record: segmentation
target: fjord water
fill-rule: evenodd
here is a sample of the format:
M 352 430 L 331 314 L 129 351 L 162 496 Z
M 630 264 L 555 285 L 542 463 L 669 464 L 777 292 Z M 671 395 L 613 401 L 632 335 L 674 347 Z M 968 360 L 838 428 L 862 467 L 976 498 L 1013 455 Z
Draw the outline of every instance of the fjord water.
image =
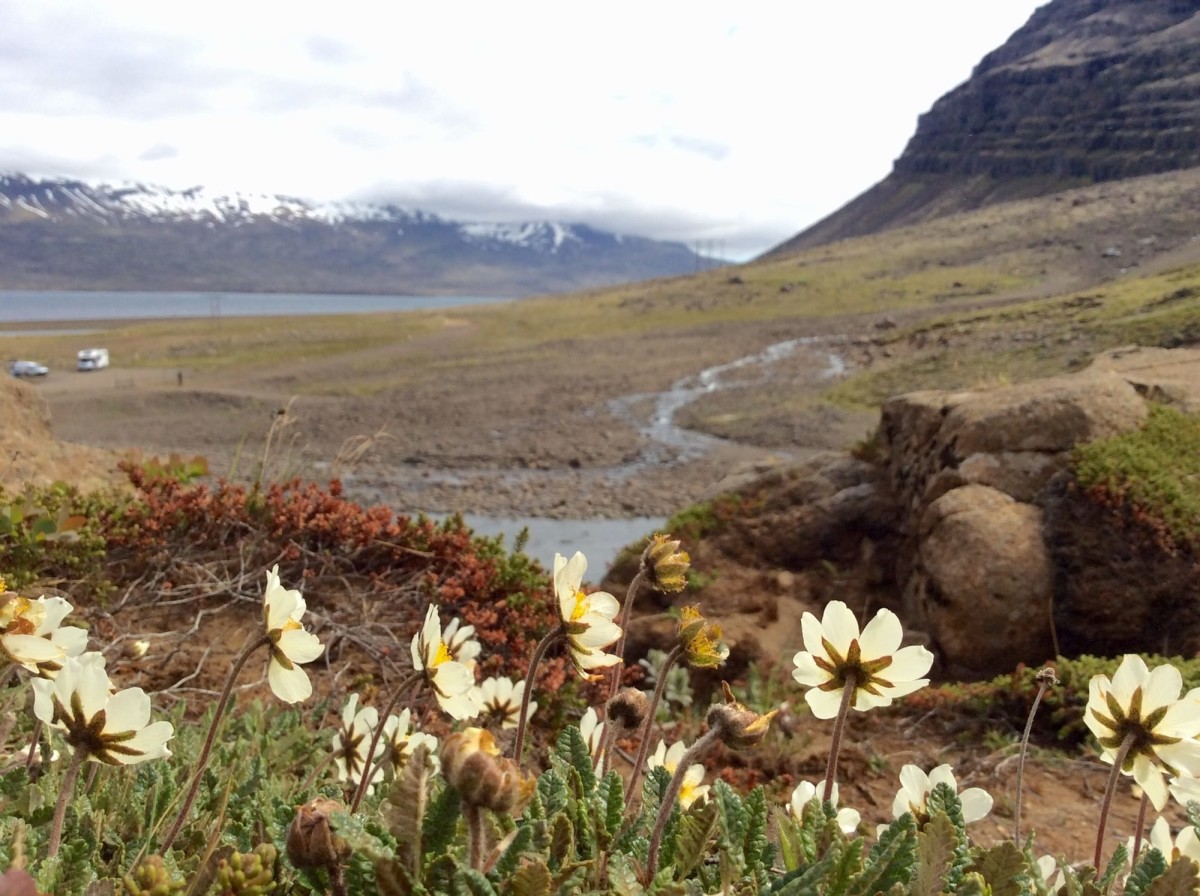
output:
M 104 321 L 175 318 L 201 318 L 316 315 L 403 311 L 444 308 L 509 301 L 509 298 L 473 296 L 406 296 L 319 294 L 275 294 L 220 292 L 110 292 L 56 291 L 0 291 L 0 323 L 79 321 Z

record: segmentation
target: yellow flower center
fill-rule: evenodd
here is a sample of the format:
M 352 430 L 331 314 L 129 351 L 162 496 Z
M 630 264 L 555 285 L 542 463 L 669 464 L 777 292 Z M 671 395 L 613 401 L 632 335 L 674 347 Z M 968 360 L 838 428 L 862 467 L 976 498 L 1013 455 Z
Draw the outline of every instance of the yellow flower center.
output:
M 574 599 L 575 601 L 569 621 L 575 622 L 582 618 L 589 610 L 589 603 L 586 594 L 582 591 L 576 591 Z
M 442 664 L 453 660 L 453 656 L 444 642 L 439 641 L 434 657 L 429 666 L 436 667 Z
M 35 611 L 41 608 L 26 598 L 15 595 L 0 608 L 0 630 L 7 634 L 32 634 L 44 617 L 44 613 L 38 615 Z M 39 616 L 35 622 L 34 616 Z

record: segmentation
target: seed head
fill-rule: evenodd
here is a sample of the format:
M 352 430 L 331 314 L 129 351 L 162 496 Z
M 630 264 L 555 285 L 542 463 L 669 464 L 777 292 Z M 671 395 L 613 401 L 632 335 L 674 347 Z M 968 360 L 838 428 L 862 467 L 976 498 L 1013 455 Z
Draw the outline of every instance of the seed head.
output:
M 288 829 L 286 840 L 287 856 L 296 868 L 320 868 L 340 865 L 349 857 L 351 850 L 349 844 L 335 833 L 331 823 L 332 814 L 345 809 L 340 802 L 324 797 L 316 797 L 307 804 L 297 807 L 295 816 Z
M 778 709 L 760 715 L 737 701 L 726 682 L 721 682 L 726 700 L 725 704 L 716 704 L 711 707 L 705 720 L 708 726 L 716 730 L 721 741 L 731 749 L 740 750 L 755 746 L 761 742 L 767 733 L 771 719 L 778 713 Z
M 131 873 L 124 876 L 123 881 L 126 891 L 131 896 L 170 896 L 184 889 L 185 882 L 173 880 L 165 865 L 162 857 L 158 855 L 148 855 L 141 860 Z
M 680 550 L 681 541 L 672 539 L 667 535 L 660 533 L 653 535 L 641 558 L 641 567 L 652 587 L 662 592 L 673 593 L 683 591 L 687 584 L 686 573 L 690 566 L 690 556 L 685 552 Z
M 706 620 L 695 606 L 686 606 L 681 609 L 678 636 L 679 644 L 683 649 L 686 662 L 693 668 L 716 668 L 723 665 L 729 654 L 729 648 L 724 644 L 721 628 L 717 625 Z
M 511 812 L 521 800 L 527 788 L 519 768 L 513 760 L 501 756 L 490 731 L 471 727 L 444 738 L 441 750 L 442 772 L 446 780 L 460 795 L 465 805 L 484 808 L 503 813 Z
M 278 863 L 278 852 L 274 844 L 264 843 L 255 847 L 253 851 L 246 853 L 235 852 L 227 859 L 222 859 L 218 865 L 217 882 L 222 896 L 266 896 L 275 892 L 277 885 L 275 878 L 276 867 Z
M 650 707 L 649 699 L 644 692 L 631 687 L 626 687 L 619 691 L 608 703 L 606 709 L 606 719 L 620 729 L 627 731 L 635 730 L 641 727 L 649 713 Z

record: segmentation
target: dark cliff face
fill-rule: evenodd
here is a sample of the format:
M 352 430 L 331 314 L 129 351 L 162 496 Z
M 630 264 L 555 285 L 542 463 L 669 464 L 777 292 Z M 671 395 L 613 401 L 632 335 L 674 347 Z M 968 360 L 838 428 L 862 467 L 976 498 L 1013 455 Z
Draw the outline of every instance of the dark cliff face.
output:
M 1200 166 L 1200 0 L 1055 0 L 1040 8 L 1004 45 L 983 58 L 969 80 L 938 100 L 919 121 L 918 128 L 887 179 L 773 252 L 788 251 L 908 224 L 1005 200 L 1043 195 L 1086 184 Z

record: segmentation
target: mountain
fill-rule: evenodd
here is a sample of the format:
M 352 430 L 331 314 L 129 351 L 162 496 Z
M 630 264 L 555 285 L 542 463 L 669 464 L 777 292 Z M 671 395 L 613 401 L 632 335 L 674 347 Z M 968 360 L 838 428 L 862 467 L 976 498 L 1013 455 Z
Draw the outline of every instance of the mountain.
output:
M 505 224 L 453 222 L 428 213 L 365 203 L 317 203 L 276 195 L 216 195 L 200 187 L 179 192 L 141 184 L 115 186 L 70 180 L 37 180 L 14 173 L 0 177 L 0 289 L 165 290 L 515 295 L 563 291 L 694 272 L 698 257 L 685 245 L 603 232 L 582 224 L 539 222 Z
M 887 178 L 772 252 L 787 252 L 982 207 L 997 202 L 1042 196 L 1078 186 L 1200 166 L 1200 4 L 1194 0 L 1054 0 L 1042 7 L 998 49 L 984 57 L 967 81 L 941 98 L 919 120 L 917 129 Z

